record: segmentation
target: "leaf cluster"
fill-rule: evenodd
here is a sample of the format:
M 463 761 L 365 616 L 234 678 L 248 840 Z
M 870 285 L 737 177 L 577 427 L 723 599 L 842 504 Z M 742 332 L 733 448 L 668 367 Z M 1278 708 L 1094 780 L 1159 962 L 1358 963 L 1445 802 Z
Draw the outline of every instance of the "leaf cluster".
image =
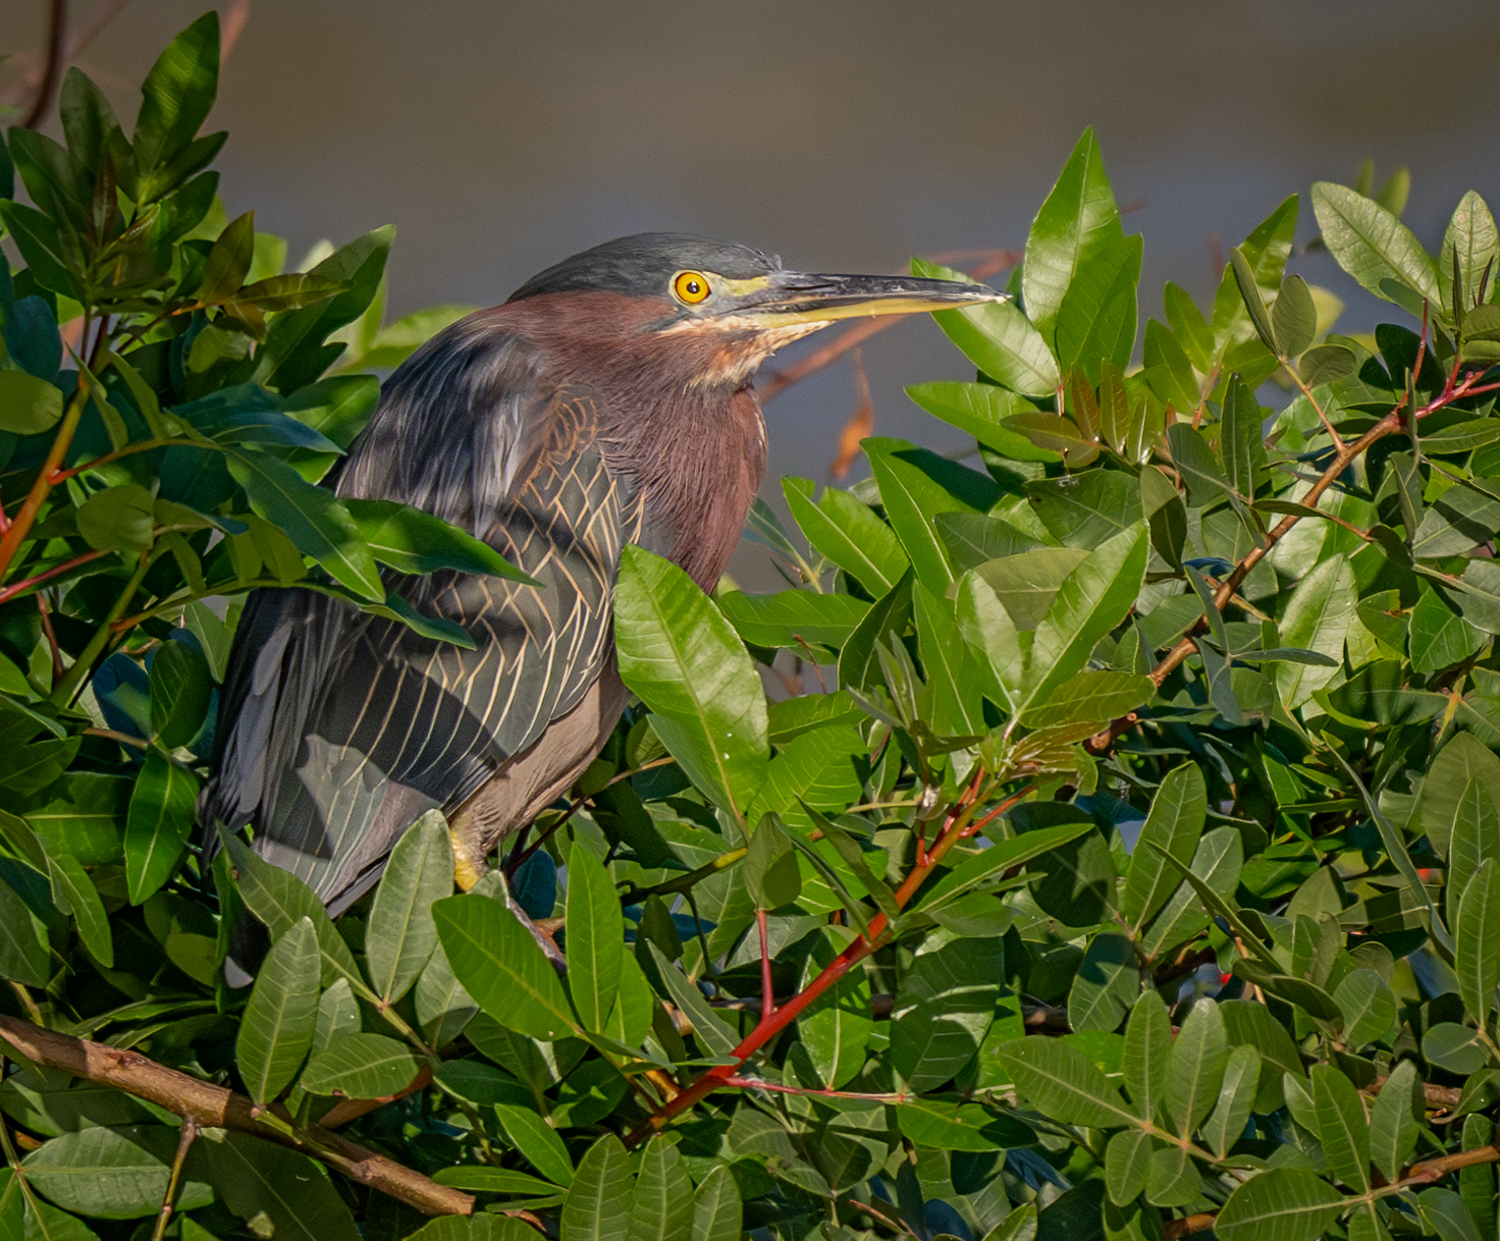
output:
M 749 531 L 776 554 L 786 590 L 705 596 L 669 562 L 627 547 L 614 601 L 618 662 L 635 703 L 566 805 L 549 810 L 471 891 L 455 896 L 448 826 L 434 811 L 405 832 L 376 890 L 335 922 L 303 884 L 232 840 L 209 867 L 187 839 L 239 599 L 250 588 L 296 584 L 456 641 L 391 590 L 398 574 L 513 571 L 481 543 L 400 505 L 344 502 L 318 483 L 375 408 L 375 376 L 457 313 L 442 309 L 381 329 L 384 230 L 284 274 L 284 246 L 216 209 L 209 164 L 223 138 L 196 136 L 213 100 L 218 42 L 211 14 L 182 34 L 152 70 L 130 140 L 82 74 L 65 91 L 66 146 L 15 130 L 6 146 L 31 202 L 0 201 L 0 217 L 26 266 L 1 272 L 0 493 L 0 975 L 0 1011 L 231 1086 L 297 1149 L 226 1130 L 183 1131 L 178 1113 L 52 1066 L 11 1061 L 0 1087 L 0 1224 L 17 1235 L 132 1237 L 160 1236 L 527 1237 L 530 1219 L 571 1238 L 1164 1238 L 1211 1227 L 1225 1241 L 1490 1235 L 1496 1229 L 1500 950 L 1500 578 L 1492 567 L 1500 504 L 1495 222 L 1469 194 L 1431 257 L 1398 219 L 1404 185 L 1312 188 L 1320 240 L 1353 278 L 1408 318 L 1362 338 L 1333 332 L 1339 300 L 1290 273 L 1300 201 L 1288 198 L 1235 249 L 1209 306 L 1168 284 L 1160 316 L 1139 324 L 1140 237 L 1126 235 L 1093 133 L 1084 133 L 1036 218 L 1005 302 L 937 316 L 976 376 L 910 388 L 914 402 L 975 438 L 964 461 L 889 437 L 864 442 L 873 477 L 848 490 L 783 479 L 791 526 L 757 504 Z M 329 1171 L 333 1128 L 405 1165 L 435 1191 L 401 1201 Z M 265 925 L 271 950 L 248 992 L 226 990 L 219 971 L 239 909 Z M 413 1209 L 459 1191 L 476 1213 L 426 1223 Z

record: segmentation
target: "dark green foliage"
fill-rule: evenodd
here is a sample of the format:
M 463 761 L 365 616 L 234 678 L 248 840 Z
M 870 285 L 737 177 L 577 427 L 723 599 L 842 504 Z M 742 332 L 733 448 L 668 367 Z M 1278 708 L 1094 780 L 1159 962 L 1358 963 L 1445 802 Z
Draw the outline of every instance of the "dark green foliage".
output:
M 1494 1235 L 1500 962 L 1500 599 L 1497 234 L 1488 206 L 1466 194 L 1434 256 L 1399 221 L 1406 180 L 1312 189 L 1321 240 L 1351 277 L 1406 316 L 1367 339 L 1329 335 L 1337 299 L 1288 272 L 1300 207 L 1290 198 L 1235 249 L 1210 307 L 1173 285 L 1139 331 L 1140 237 L 1126 236 L 1093 133 L 1084 134 L 1034 223 L 1012 301 L 938 316 L 977 369 L 975 382 L 914 385 L 914 401 L 977 439 L 979 469 L 900 440 L 867 441 L 873 477 L 846 492 L 784 479 L 795 530 L 758 505 L 751 529 L 783 562 L 790 590 L 708 599 L 668 563 L 627 548 L 616 598 L 620 668 L 637 701 L 574 795 L 472 891 L 455 897 L 447 823 L 431 812 L 409 828 L 376 891 L 334 924 L 309 889 L 233 840 L 205 875 L 191 829 L 229 644 L 247 589 L 302 584 L 454 642 L 464 636 L 388 598 L 383 573 L 515 573 L 484 544 L 399 504 L 342 501 L 317 484 L 374 410 L 379 382 L 353 366 L 391 366 L 462 308 L 379 324 L 389 229 L 371 232 L 301 273 L 283 272 L 284 244 L 222 214 L 210 165 L 224 135 L 198 135 L 217 88 L 218 30 L 212 14 L 186 30 L 151 70 L 132 138 L 76 69 L 61 92 L 65 144 L 13 130 L 5 147 L 31 204 L 0 200 L 0 220 L 24 267 L 0 275 L 0 939 L 0 1012 L 127 1048 L 280 1109 L 281 1125 L 346 1120 L 346 1135 L 479 1202 L 475 1218 L 430 1221 L 305 1154 L 240 1133 L 205 1129 L 181 1161 L 169 1236 L 517 1238 L 536 1234 L 498 1211 L 526 1209 L 568 1241 L 836 1237 L 1159 1238 L 1209 1214 L 1222 1241 Z M 115 1089 L 9 1059 L 1 1089 L 0 1236 L 145 1237 L 171 1181 L 179 1118 Z M 253 989 L 230 993 L 218 977 L 234 912 L 244 906 L 272 940 Z M 507 905 L 549 924 L 568 966 L 562 977 Z M 755 662 L 773 660 L 808 693 L 769 703 Z

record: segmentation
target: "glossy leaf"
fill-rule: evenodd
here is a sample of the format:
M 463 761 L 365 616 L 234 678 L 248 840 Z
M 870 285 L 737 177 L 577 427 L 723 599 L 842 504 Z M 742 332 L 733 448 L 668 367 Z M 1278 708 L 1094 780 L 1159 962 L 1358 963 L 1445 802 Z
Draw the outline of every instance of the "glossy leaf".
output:
M 629 1159 L 623 1144 L 614 1135 L 606 1135 L 592 1145 L 581 1160 L 576 1175 L 563 1206 L 561 1222 L 561 1241 L 627 1241 L 631 1217 L 624 1204 L 631 1201 Z
M 381 1098 L 394 1095 L 411 1085 L 423 1064 L 407 1044 L 383 1035 L 355 1033 L 339 1039 L 310 1059 L 300 1078 L 302 1088 L 313 1094 L 338 1094 L 355 1098 Z
M 1060 371 L 1044 337 L 1012 302 L 1006 301 L 935 313 L 933 317 L 953 342 L 979 369 L 1004 386 L 1026 396 L 1046 397 L 1061 383 Z M 913 275 L 942 279 L 963 279 L 961 272 L 913 258 Z
M 569 856 L 566 904 L 568 987 L 583 1027 L 590 1031 L 602 1031 L 619 992 L 621 960 L 623 954 L 622 921 L 619 898 L 608 872 L 588 851 L 579 849 Z
M 451 894 L 453 885 L 453 851 L 446 822 L 438 811 L 428 811 L 407 829 L 391 853 L 372 904 L 366 938 L 366 969 L 372 988 L 387 1004 L 399 1001 L 423 971 L 439 940 L 431 909 L 435 902 Z
M 317 936 L 310 919 L 303 918 L 277 940 L 261 965 L 243 1015 L 236 1044 L 236 1060 L 251 1099 L 260 1107 L 277 1098 L 295 1077 L 312 1044 L 319 1003 Z
M 727 807 L 748 807 L 769 761 L 765 694 L 747 653 L 725 618 L 680 569 L 640 548 L 625 547 L 615 597 L 615 631 L 622 680 L 658 714 L 657 731 L 679 762 Z
M 496 1105 L 495 1111 L 506 1135 L 537 1171 L 554 1183 L 565 1187 L 573 1185 L 575 1175 L 572 1160 L 561 1138 L 551 1126 L 531 1108 L 503 1103 Z
M 512 912 L 494 901 L 476 897 L 449 897 L 431 907 L 441 945 L 456 976 L 476 1002 L 490 1017 L 526 1036 L 549 1041 L 572 1031 L 574 1018 L 553 966 Z
M 155 750 L 148 752 L 130 799 L 124 834 L 125 868 L 131 904 L 140 904 L 161 887 L 174 871 L 194 825 L 195 807 L 199 788 L 196 776 Z
M 1313 204 L 1326 246 L 1343 268 L 1371 293 L 1420 313 L 1423 298 L 1435 306 L 1441 305 L 1436 266 L 1407 227 L 1391 212 L 1374 201 L 1347 188 L 1327 182 L 1317 182 L 1312 189 Z

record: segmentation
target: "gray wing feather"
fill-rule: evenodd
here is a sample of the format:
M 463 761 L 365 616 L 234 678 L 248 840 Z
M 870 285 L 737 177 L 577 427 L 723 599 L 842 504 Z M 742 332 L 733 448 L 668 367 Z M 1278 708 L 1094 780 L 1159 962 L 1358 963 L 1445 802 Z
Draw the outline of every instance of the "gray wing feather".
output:
M 335 910 L 373 883 L 395 839 L 427 807 L 454 809 L 584 695 L 609 655 L 611 593 L 621 548 L 635 526 L 633 498 L 597 448 L 597 410 L 588 392 L 559 391 L 539 378 L 527 353 L 510 339 L 481 334 L 465 323 L 416 354 L 392 380 L 379 411 L 353 448 L 337 482 L 340 495 L 400 499 L 470 528 L 544 584 L 534 589 L 501 579 L 451 574 L 404 581 L 402 588 L 424 609 L 463 624 L 477 643 L 473 651 L 430 641 L 322 595 L 298 590 L 257 591 L 245 611 L 222 697 L 219 756 L 205 800 L 204 821 L 254 827 L 258 852 L 304 879 Z

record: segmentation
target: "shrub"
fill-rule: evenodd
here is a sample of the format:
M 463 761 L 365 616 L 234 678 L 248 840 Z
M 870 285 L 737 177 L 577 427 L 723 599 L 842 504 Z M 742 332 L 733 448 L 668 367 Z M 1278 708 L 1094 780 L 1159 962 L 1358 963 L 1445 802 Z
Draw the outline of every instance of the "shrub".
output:
M 866 440 L 873 477 L 846 492 L 783 479 L 795 533 L 758 505 L 751 529 L 781 560 L 789 590 L 705 597 L 669 563 L 629 549 L 616 597 L 620 668 L 637 701 L 566 807 L 549 811 L 474 891 L 453 897 L 448 832 L 436 813 L 410 827 L 375 893 L 334 924 L 306 888 L 235 842 L 206 869 L 189 834 L 238 598 L 256 586 L 318 589 L 447 641 L 463 639 L 385 590 L 379 570 L 510 572 L 486 546 L 402 505 L 343 502 L 315 484 L 374 409 L 379 383 L 354 367 L 390 365 L 456 310 L 380 327 L 385 229 L 284 274 L 285 245 L 218 210 L 211 162 L 224 135 L 196 136 L 215 95 L 218 37 L 212 14 L 186 30 L 152 70 L 132 139 L 76 69 L 62 88 L 66 146 L 14 129 L 7 150 L 34 206 L 18 203 L 0 165 L 0 218 L 25 267 L 0 267 L 0 736 L 0 967 L 6 1235 L 508 1238 L 807 1237 L 1160 1238 L 1213 1230 L 1224 1241 L 1494 1233 L 1500 1060 L 1493 1020 L 1500 974 L 1500 575 L 1492 556 L 1500 504 L 1500 308 L 1493 295 L 1497 229 L 1476 194 L 1461 201 L 1435 258 L 1399 222 L 1401 185 L 1312 188 L 1320 239 L 1350 276 L 1405 317 L 1364 339 L 1331 333 L 1339 301 L 1287 272 L 1300 209 L 1291 197 L 1236 249 L 1207 313 L 1171 284 L 1135 367 L 1141 238 L 1125 235 L 1092 133 L 1085 133 L 1036 217 L 1007 302 L 937 316 L 978 376 L 908 389 L 919 406 L 976 437 L 979 469 L 896 439 Z M 274 942 L 248 995 L 220 983 L 227 917 L 243 902 Z M 569 967 L 561 979 L 505 906 L 503 873 L 520 905 L 556 927 Z M 775 662 L 800 692 L 768 702 L 759 669 Z

